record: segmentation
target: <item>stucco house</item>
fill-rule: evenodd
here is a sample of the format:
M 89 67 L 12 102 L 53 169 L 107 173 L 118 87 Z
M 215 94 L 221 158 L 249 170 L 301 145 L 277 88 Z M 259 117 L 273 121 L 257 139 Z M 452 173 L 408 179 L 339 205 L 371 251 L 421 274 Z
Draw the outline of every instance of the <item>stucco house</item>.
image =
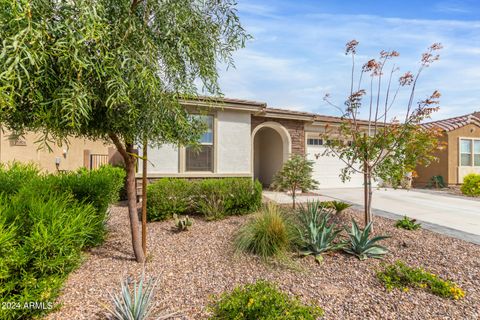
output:
M 414 184 L 418 186 L 423 186 L 427 185 L 433 176 L 442 176 L 446 184 L 451 185 L 455 185 L 463 183 L 464 176 L 470 173 L 480 173 L 480 112 L 475 112 L 470 114 L 442 120 L 429 122 L 422 125 L 428 128 L 436 128 L 441 129 L 443 133 L 440 139 L 446 147 L 441 150 L 437 151 L 436 156 L 438 161 L 431 164 L 427 167 L 418 167 L 416 170 L 418 177 L 414 179 Z
M 171 144 L 148 150 L 148 179 L 167 177 L 203 178 L 212 177 L 252 177 L 260 180 L 265 187 L 272 183 L 272 178 L 291 154 L 301 154 L 314 161 L 314 178 L 320 182 L 320 188 L 362 187 L 364 178 L 359 174 L 353 176 L 350 181 L 343 183 L 339 177 L 341 169 L 346 165 L 336 157 L 323 155 L 326 142 L 320 138 L 326 127 L 340 124 L 341 118 L 324 116 L 311 113 L 272 108 L 261 102 L 224 98 L 213 103 L 207 99 L 201 99 L 182 101 L 192 114 L 196 113 L 208 124 L 209 128 L 200 141 L 201 149 L 196 151 L 189 147 L 179 147 Z M 138 178 L 140 177 L 143 169 L 139 166 Z
M 30 162 L 37 164 L 43 170 L 48 172 L 67 171 L 75 170 L 81 167 L 85 167 L 89 169 L 94 169 L 111 162 L 112 157 L 115 153 L 115 148 L 100 141 L 95 141 L 77 138 L 70 138 L 68 145 L 59 146 L 54 144 L 50 144 L 51 151 L 45 148 L 39 148 L 40 146 L 36 141 L 41 137 L 37 134 L 30 132 L 21 137 L 15 137 L 7 130 L 0 129 L 0 163 L 6 163 L 16 161 L 27 163 Z

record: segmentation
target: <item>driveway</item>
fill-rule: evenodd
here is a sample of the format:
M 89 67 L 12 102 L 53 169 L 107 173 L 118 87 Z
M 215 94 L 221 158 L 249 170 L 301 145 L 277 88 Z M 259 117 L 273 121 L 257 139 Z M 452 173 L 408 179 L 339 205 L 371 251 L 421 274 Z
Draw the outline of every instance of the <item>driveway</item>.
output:
M 456 230 L 467 234 L 464 236 L 471 239 L 464 239 L 480 244 L 480 202 L 476 199 L 467 199 L 446 195 L 441 195 L 409 190 L 379 189 L 373 192 L 372 207 L 376 213 L 383 215 L 392 214 L 401 216 L 406 215 L 410 217 L 429 224 L 429 229 L 443 233 L 445 233 L 456 236 L 450 232 Z M 363 206 L 363 188 L 357 188 L 347 189 L 323 189 L 317 191 L 323 196 L 341 200 Z

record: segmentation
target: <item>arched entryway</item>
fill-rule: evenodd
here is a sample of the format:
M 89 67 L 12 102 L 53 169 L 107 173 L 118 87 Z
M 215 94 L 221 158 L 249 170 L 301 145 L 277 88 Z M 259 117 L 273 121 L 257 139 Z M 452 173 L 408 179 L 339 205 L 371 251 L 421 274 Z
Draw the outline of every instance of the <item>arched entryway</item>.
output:
M 270 186 L 271 183 L 274 176 L 281 168 L 284 162 L 288 160 L 289 155 L 291 152 L 291 139 L 289 134 L 285 127 L 276 122 L 264 122 L 256 127 L 252 133 L 252 140 L 253 168 L 254 178 L 257 179 L 266 187 Z

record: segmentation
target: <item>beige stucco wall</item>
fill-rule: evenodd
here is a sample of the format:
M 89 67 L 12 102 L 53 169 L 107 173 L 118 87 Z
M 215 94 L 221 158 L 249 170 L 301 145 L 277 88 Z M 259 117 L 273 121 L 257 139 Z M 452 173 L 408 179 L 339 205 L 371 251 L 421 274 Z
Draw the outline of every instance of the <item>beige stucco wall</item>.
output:
M 442 176 L 444 180 L 448 185 L 449 181 L 449 170 L 448 151 L 451 146 L 448 143 L 448 138 L 447 134 L 443 134 L 439 139 L 439 142 L 443 144 L 444 148 L 442 150 L 438 150 L 433 154 L 438 160 L 433 162 L 428 166 L 417 166 L 416 171 L 417 177 L 414 178 L 413 183 L 416 186 L 423 187 L 427 185 L 430 181 L 433 176 Z
M 148 175 L 151 177 L 215 177 L 238 176 L 252 176 L 251 163 L 251 115 L 249 111 L 231 110 L 226 109 L 224 110 L 215 110 L 208 112 L 214 116 L 214 172 L 185 172 L 184 164 L 185 160 L 185 153 L 184 148 L 170 145 L 165 145 L 158 148 L 148 148 L 148 155 L 149 162 L 148 167 Z M 137 177 L 142 174 L 142 166 L 139 164 Z M 141 148 L 139 147 L 140 154 L 142 154 Z
M 47 148 L 39 149 L 39 144 L 34 142 L 38 140 L 39 135 L 32 133 L 27 133 L 24 137 L 25 145 L 12 145 L 9 131 L 0 132 L 0 162 L 5 163 L 13 161 L 28 162 L 32 162 L 38 164 L 41 169 L 50 172 L 56 172 L 57 168 L 55 163 L 57 158 L 61 159 L 57 170 L 74 170 L 89 165 L 89 160 L 88 153 L 108 155 L 108 150 L 109 146 L 101 141 L 94 141 L 76 138 L 69 138 L 69 145 L 58 146 L 50 143 L 51 153 Z
M 480 167 L 462 167 L 460 170 L 460 177 L 459 174 L 459 139 L 463 137 L 466 138 L 476 138 L 480 139 L 480 127 L 473 124 L 468 125 L 453 131 L 449 132 L 448 137 L 448 161 L 449 165 L 448 172 L 448 184 L 459 184 L 463 182 L 463 176 L 469 173 L 480 173 Z

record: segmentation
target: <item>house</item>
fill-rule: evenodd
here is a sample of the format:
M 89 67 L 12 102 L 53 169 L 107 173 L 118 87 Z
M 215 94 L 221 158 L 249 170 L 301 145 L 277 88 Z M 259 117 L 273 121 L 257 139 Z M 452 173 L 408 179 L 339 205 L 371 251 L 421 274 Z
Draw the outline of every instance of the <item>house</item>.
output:
M 427 128 L 437 128 L 442 130 L 442 135 L 440 140 L 446 147 L 435 154 L 439 161 L 431 164 L 427 167 L 417 167 L 416 172 L 418 176 L 414 180 L 414 185 L 421 186 L 427 186 L 433 176 L 442 176 L 446 184 L 451 185 L 455 185 L 463 183 L 464 176 L 471 173 L 480 173 L 480 112 L 475 112 L 470 114 L 442 120 L 425 123 L 423 126 Z
M 314 178 L 320 182 L 320 188 L 363 187 L 363 177 L 360 173 L 353 176 L 344 184 L 339 177 L 341 169 L 346 166 L 338 157 L 324 155 L 326 141 L 321 138 L 327 127 L 338 126 L 342 120 L 337 117 L 323 116 L 311 113 L 272 108 L 261 102 L 225 98 L 213 102 L 205 97 L 181 102 L 192 112 L 203 119 L 208 125 L 208 131 L 201 137 L 199 151 L 189 147 L 179 147 L 175 145 L 166 145 L 148 150 L 148 179 L 166 177 L 202 178 L 217 177 L 252 177 L 259 180 L 265 186 L 269 186 L 274 176 L 291 154 L 301 154 L 314 161 Z M 141 177 L 142 169 L 140 165 L 137 178 Z
M 106 144 L 100 141 L 94 141 L 77 138 L 69 138 L 69 145 L 58 146 L 52 143 L 50 146 L 52 150 L 50 151 L 45 148 L 39 148 L 40 146 L 36 141 L 40 138 L 38 134 L 32 133 L 28 133 L 21 137 L 16 137 L 6 130 L 0 130 L 0 163 L 6 163 L 14 161 L 35 163 L 42 169 L 47 172 L 68 171 L 75 170 L 81 167 L 85 167 L 90 169 L 94 169 L 104 164 L 109 163 L 111 158 L 115 151 L 113 147 Z

